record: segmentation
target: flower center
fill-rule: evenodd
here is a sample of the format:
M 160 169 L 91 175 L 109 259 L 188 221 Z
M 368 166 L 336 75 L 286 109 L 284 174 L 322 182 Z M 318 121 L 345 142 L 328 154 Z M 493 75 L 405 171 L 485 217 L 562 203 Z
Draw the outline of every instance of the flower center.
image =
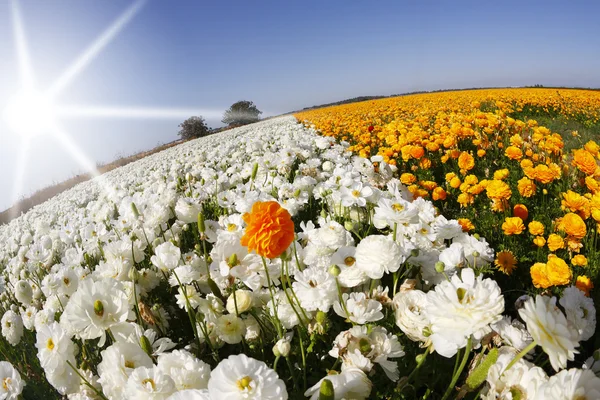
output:
M 395 211 L 400 212 L 404 210 L 404 206 L 402 204 L 398 203 L 394 203 L 393 205 L 392 203 L 392 207 Z
M 368 339 L 364 338 L 361 338 L 359 341 L 359 348 L 362 354 L 368 354 L 371 350 L 371 345 Z
M 227 226 L 227 230 L 230 232 L 232 232 L 236 230 L 237 226 L 236 224 L 230 223 Z
M 244 376 L 244 377 L 236 381 L 236 384 L 239 390 L 242 391 L 248 390 L 252 381 L 252 378 L 248 376 Z
M 131 368 L 131 369 L 135 368 L 135 363 L 133 361 L 127 360 L 126 360 L 124 364 L 125 367 L 127 368 Z
M 357 190 L 353 190 L 352 193 L 353 196 L 356 197 L 360 197 L 361 192 Z
M 2 384 L 3 389 L 7 391 L 9 390 L 8 386 L 11 384 L 12 380 L 12 379 L 8 377 L 3 379 Z
M 312 280 L 308 280 L 310 281 L 308 282 L 311 287 L 314 288 L 317 286 L 317 283 Z
M 64 285 L 69 285 L 70 281 L 68 277 L 67 279 L 66 276 L 63 280 L 63 282 L 66 284 Z
M 145 385 L 143 386 L 148 387 L 149 384 L 153 391 L 157 390 L 156 389 L 156 386 L 154 380 L 150 378 L 148 378 L 141 381 L 142 385 Z
M 103 304 L 100 300 L 96 300 L 94 303 L 94 312 L 97 316 L 102 317 L 104 313 L 104 309 Z
M 53 350 L 55 346 L 54 342 L 53 342 L 52 338 L 50 338 L 47 340 L 47 344 L 46 346 L 48 350 Z
M 349 267 L 354 265 L 355 261 L 355 258 L 351 256 L 349 256 L 344 259 L 344 264 Z

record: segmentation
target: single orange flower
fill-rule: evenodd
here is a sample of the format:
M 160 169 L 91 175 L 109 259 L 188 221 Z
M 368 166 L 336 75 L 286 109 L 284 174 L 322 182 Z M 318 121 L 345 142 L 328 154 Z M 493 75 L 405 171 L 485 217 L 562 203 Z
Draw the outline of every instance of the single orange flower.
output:
M 518 204 L 513 207 L 513 216 L 521 218 L 524 221 L 526 221 L 528 217 L 528 211 L 527 207 L 523 204 Z
M 282 255 L 293 241 L 295 236 L 294 232 L 294 224 L 288 211 L 282 207 L 275 201 L 262 202 L 258 201 L 253 204 L 251 212 L 243 214 L 243 218 L 247 225 L 245 232 L 241 240 L 242 245 L 248 247 L 249 251 L 254 251 L 259 255 L 269 258 L 274 258 Z
M 521 234 L 525 230 L 525 226 L 522 219 L 518 217 L 507 217 L 502 225 L 503 230 L 505 235 L 516 235 Z

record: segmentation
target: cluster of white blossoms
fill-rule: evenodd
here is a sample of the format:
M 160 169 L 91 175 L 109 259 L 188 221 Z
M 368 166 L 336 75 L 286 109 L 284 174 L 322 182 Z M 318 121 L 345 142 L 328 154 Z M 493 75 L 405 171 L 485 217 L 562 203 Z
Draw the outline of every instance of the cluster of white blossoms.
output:
M 364 160 L 346 151 L 347 143 L 336 143 L 286 116 L 185 143 L 131 164 L 61 194 L 0 229 L 0 307 L 4 350 L 11 354 L 21 346 L 35 346 L 37 361 L 29 366 L 59 394 L 74 399 L 286 399 L 291 392 L 315 399 L 329 389 L 334 399 L 373 397 L 378 382 L 387 384 L 390 393 L 408 383 L 415 362 L 405 359 L 409 351 L 425 349 L 418 359 L 420 367 L 427 353 L 444 358 L 469 356 L 471 349 L 499 347 L 500 354 L 483 381 L 482 398 L 595 398 L 600 384 L 594 359 L 586 369 L 565 369 L 581 344 L 595 333 L 595 307 L 577 288 L 567 288 L 559 301 L 549 297 L 528 298 L 517 312 L 523 322 L 505 317 L 505 301 L 497 282 L 486 276 L 495 253 L 484 239 L 464 232 L 458 221 L 446 219 L 428 200 L 414 198 L 396 177 L 398 171 L 378 156 Z M 264 215 L 264 231 L 252 238 L 253 250 L 245 239 L 255 204 L 275 202 L 293 222 L 295 232 L 279 232 L 280 216 Z M 19 374 L 9 363 L 0 363 L 0 393 L 14 399 L 24 388 Z M 558 373 L 550 377 L 523 355 L 535 351 L 538 344 Z M 292 237 L 275 257 L 264 257 L 256 251 L 262 246 L 278 248 L 286 233 Z

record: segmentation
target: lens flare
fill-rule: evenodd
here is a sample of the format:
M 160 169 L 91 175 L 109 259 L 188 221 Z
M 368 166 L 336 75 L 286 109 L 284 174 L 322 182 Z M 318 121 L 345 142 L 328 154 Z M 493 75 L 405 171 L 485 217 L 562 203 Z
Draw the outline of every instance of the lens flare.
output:
M 47 133 L 55 121 L 54 107 L 51 101 L 47 97 L 40 93 L 33 90 L 26 90 L 17 94 L 8 104 L 3 113 L 3 118 L 10 129 L 20 135 L 29 137 L 45 133 Z

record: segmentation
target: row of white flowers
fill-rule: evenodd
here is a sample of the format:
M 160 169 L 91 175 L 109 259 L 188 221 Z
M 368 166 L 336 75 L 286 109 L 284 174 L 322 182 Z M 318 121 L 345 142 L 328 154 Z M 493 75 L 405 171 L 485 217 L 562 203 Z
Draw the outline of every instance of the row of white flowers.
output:
M 596 322 L 594 303 L 576 288 L 567 288 L 561 298 L 522 296 L 516 305 L 515 319 L 505 315 L 505 301 L 497 282 L 485 276 L 495 255 L 484 239 L 463 232 L 457 221 L 444 218 L 428 200 L 415 199 L 395 177 L 395 168 L 376 157 L 370 160 L 353 156 L 340 144 L 300 125 L 290 116 L 247 126 L 180 145 L 109 173 L 66 192 L 0 228 L 0 310 L 5 354 L 31 340 L 48 383 L 59 393 L 71 399 L 283 399 L 301 394 L 311 398 L 365 398 L 374 393 L 373 381 L 383 379 L 400 394 L 432 353 L 463 360 L 443 386 L 445 398 L 456 396 L 454 389 L 472 349 L 481 349 L 482 356 L 474 361 L 464 390 L 481 390 L 482 399 L 517 398 L 549 399 L 600 398 L 600 364 L 592 356 L 582 368 L 566 369 L 581 343 L 594 335 Z M 246 226 L 244 217 L 257 202 L 277 201 L 295 219 L 296 235 L 281 257 L 266 259 L 241 244 Z M 26 383 L 10 362 L 0 362 L 0 398 L 16 399 Z M 545 352 L 555 373 L 551 377 L 531 359 Z M 415 361 L 399 363 L 410 347 L 423 349 Z M 325 351 L 319 354 L 319 337 L 330 338 Z

